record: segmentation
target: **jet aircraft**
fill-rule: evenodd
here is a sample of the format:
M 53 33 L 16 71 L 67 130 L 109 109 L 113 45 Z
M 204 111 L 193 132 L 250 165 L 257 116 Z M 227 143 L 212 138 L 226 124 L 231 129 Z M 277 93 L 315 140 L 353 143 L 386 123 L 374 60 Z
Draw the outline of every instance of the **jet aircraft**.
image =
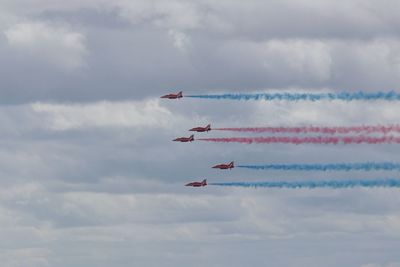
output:
M 212 168 L 223 169 L 230 169 L 234 168 L 234 163 L 233 161 L 227 164 L 221 164 L 213 166 Z
M 189 136 L 191 137 L 180 137 L 173 140 L 173 141 L 184 142 L 190 142 L 194 141 L 194 135 Z
M 199 187 L 203 187 L 207 185 L 207 180 L 205 179 L 201 182 L 192 182 L 185 185 L 186 186 Z
M 173 93 L 162 96 L 160 98 L 175 99 L 182 98 L 183 96 L 182 91 L 181 91 L 176 94 Z
M 211 130 L 211 126 L 209 123 L 207 126 L 203 127 L 196 127 L 189 130 L 189 131 L 202 132 L 207 132 Z

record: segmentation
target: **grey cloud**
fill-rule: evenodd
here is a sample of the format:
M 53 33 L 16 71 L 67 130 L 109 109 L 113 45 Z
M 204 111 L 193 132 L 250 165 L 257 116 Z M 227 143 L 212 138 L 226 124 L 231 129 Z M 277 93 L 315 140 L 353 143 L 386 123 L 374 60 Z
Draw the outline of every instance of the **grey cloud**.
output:
M 72 72 L 60 70 L 42 60 L 46 55 L 22 57 L 8 45 L 4 38 L 0 43 L 0 52 L 3 56 L 2 72 L 3 90 L 2 103 L 16 103 L 36 101 L 80 101 L 139 99 L 159 95 L 171 90 L 183 90 L 188 93 L 215 91 L 248 91 L 269 88 L 284 89 L 290 87 L 329 88 L 341 90 L 389 90 L 398 87 L 398 37 L 394 14 L 375 1 L 354 1 L 349 4 L 324 2 L 314 5 L 310 2 L 271 1 L 267 3 L 253 2 L 239 3 L 221 2 L 214 4 L 203 2 L 196 4 L 185 4 L 179 1 L 168 4 L 158 2 L 141 5 L 139 1 L 124 8 L 125 2 L 114 4 L 96 4 L 92 2 L 54 5 L 44 2 L 42 7 L 29 7 L 25 13 L 14 12 L 23 22 L 62 25 L 85 36 L 87 53 L 84 58 L 84 66 Z M 191 44 L 182 51 L 177 47 L 171 30 Z M 389 7 L 397 4 L 390 1 L 385 6 Z
M 0 125 L 0 234 L 4 242 L 0 245 L 0 260 L 4 266 L 264 266 L 390 266 L 398 261 L 399 234 L 398 193 L 396 189 L 300 190 L 275 190 L 208 187 L 199 189 L 184 187 L 185 183 L 206 178 L 210 181 L 238 181 L 332 179 L 398 177 L 397 172 L 273 172 L 244 170 L 220 171 L 209 168 L 214 164 L 234 160 L 238 163 L 289 163 L 397 161 L 398 149 L 396 145 L 318 146 L 216 144 L 197 141 L 190 144 L 181 144 L 170 141 L 175 137 L 189 135 L 188 128 L 211 123 L 213 127 L 237 126 L 397 124 L 398 103 L 369 102 L 365 103 L 320 102 L 316 103 L 207 101 L 190 99 L 163 101 L 157 97 L 169 91 L 182 90 L 186 93 L 262 90 L 266 89 L 299 91 L 380 90 L 397 89 L 399 72 L 398 5 L 396 1 L 247 1 L 200 1 L 196 2 L 170 1 L 21 1 L 2 1 L 0 25 L 0 72 L 1 88 Z M 66 33 L 79 33 L 84 39 L 85 54 L 80 65 L 70 69 L 60 68 L 53 51 L 63 51 L 64 42 L 53 42 L 49 52 L 40 45 L 33 50 L 13 47 L 5 33 L 21 24 L 45 25 L 50 28 L 50 39 L 63 40 Z M 245 135 L 212 131 L 194 136 L 240 136 Z

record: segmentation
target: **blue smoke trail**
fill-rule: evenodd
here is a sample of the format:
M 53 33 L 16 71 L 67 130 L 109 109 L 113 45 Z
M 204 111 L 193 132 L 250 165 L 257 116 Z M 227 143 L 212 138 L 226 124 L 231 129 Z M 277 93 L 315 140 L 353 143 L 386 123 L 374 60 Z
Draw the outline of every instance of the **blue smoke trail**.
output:
M 381 170 L 389 171 L 396 170 L 400 170 L 400 163 L 380 162 L 382 163 L 367 162 L 363 163 L 342 163 L 320 164 L 277 164 L 255 165 L 239 165 L 235 167 L 241 168 L 245 168 L 259 170 L 274 170 L 297 171 L 343 171 L 360 170 L 364 171 Z
M 212 99 L 249 100 L 264 100 L 268 101 L 275 100 L 285 100 L 292 101 L 307 100 L 311 101 L 326 100 L 341 100 L 345 101 L 362 100 L 377 100 L 396 101 L 400 100 L 400 94 L 393 91 L 385 92 L 375 92 L 369 93 L 358 91 L 360 92 L 350 92 L 328 93 L 235 93 L 217 94 L 195 95 L 189 95 L 184 97 L 186 97 Z
M 319 181 L 307 181 L 287 182 L 283 181 L 279 182 L 229 182 L 209 183 L 209 185 L 223 186 L 234 187 L 251 187 L 258 188 L 256 187 L 271 188 L 288 188 L 292 189 L 301 188 L 307 188 L 311 189 L 318 188 L 330 188 L 337 189 L 341 188 L 364 187 L 400 187 L 400 179 L 376 179 L 374 180 L 341 180 Z

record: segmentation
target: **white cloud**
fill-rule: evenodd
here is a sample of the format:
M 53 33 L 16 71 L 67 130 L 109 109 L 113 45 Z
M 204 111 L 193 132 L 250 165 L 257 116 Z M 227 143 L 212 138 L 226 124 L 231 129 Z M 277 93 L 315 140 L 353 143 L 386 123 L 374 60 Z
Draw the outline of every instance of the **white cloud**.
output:
M 225 42 L 222 46 L 221 54 L 227 59 L 227 64 L 236 68 L 247 70 L 251 70 L 253 76 L 254 73 L 268 77 L 273 81 L 297 81 L 301 82 L 306 81 L 312 81 L 316 83 L 327 81 L 331 78 L 333 60 L 331 56 L 331 43 L 317 40 L 297 39 L 288 39 L 286 40 L 272 40 L 264 42 L 249 40 L 233 40 Z
M 363 102 L 355 101 L 351 102 L 335 101 L 320 101 L 316 102 L 302 101 L 297 102 L 275 101 L 266 103 L 261 101 L 254 103 L 255 109 L 252 119 L 252 123 L 256 125 L 292 125 L 290 126 L 313 125 L 346 126 L 355 125 L 397 124 L 398 120 L 397 116 L 400 112 L 400 108 L 397 102 L 385 102 L 379 101 Z M 331 90 L 315 90 L 312 92 L 328 92 Z M 303 93 L 308 90 L 302 90 Z M 276 114 L 273 116 L 268 114 Z
M 45 60 L 54 65 L 68 69 L 72 69 L 80 67 L 84 64 L 84 57 L 87 53 L 87 49 L 85 45 L 85 37 L 82 33 L 71 30 L 65 27 L 51 25 L 47 23 L 39 22 L 28 22 L 24 23 L 19 23 L 12 26 L 5 30 L 4 33 L 10 46 L 25 55 L 27 54 L 31 56 L 38 57 L 38 60 Z
M 49 127 L 54 130 L 65 130 L 92 127 L 161 127 L 166 128 L 171 127 L 183 119 L 180 115 L 172 114 L 170 110 L 160 105 L 159 100 L 148 100 L 141 102 L 107 102 L 107 101 L 88 104 L 60 104 L 38 103 L 32 104 L 33 111 L 39 113 L 47 122 Z
M 168 33 L 171 37 L 173 41 L 173 45 L 178 49 L 182 51 L 185 51 L 188 45 L 190 45 L 190 39 L 186 33 L 170 29 Z
M 290 76 L 290 72 L 299 73 L 313 78 L 317 81 L 324 81 L 329 79 L 331 74 L 331 67 L 332 59 L 330 53 L 328 44 L 321 41 L 293 40 L 273 40 L 265 43 L 265 65 L 270 71 L 275 68 L 280 68 L 278 67 L 285 64 Z

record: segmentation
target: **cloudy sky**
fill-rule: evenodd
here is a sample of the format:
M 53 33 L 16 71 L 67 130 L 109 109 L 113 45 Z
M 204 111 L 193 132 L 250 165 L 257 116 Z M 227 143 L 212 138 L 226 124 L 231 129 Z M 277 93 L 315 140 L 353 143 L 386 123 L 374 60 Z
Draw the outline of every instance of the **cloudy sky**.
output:
M 336 126 L 397 123 L 400 106 L 393 102 L 245 102 L 186 99 L 171 101 L 158 99 L 161 94 L 181 90 L 185 93 L 287 91 L 386 91 L 399 89 L 400 83 L 400 2 L 393 0 L 247 0 L 194 1 L 166 0 L 0 0 L 0 199 L 0 260 L 5 267 L 164 266 L 168 267 L 199 266 L 293 266 L 400 267 L 400 194 L 397 189 L 290 189 L 187 188 L 182 184 L 206 178 L 210 181 L 245 181 L 398 177 L 397 172 L 299 173 L 256 171 L 241 169 L 219 171 L 209 168 L 214 164 L 234 160 L 239 164 L 399 161 L 398 147 L 394 145 L 353 145 L 345 146 L 299 145 L 257 145 L 200 143 L 182 144 L 171 142 L 174 137 L 187 135 L 189 128 L 210 123 L 217 127 L 246 126 L 300 126 L 305 125 Z M 225 136 L 228 134 L 211 132 L 199 136 Z

